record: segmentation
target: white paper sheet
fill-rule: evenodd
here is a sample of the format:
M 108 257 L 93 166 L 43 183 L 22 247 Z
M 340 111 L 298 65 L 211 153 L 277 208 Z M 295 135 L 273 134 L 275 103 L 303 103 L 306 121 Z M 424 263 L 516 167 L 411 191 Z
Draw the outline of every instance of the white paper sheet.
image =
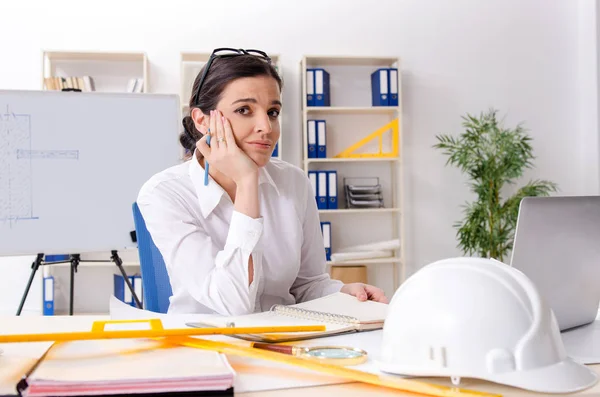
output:
M 109 304 L 110 316 L 111 320 L 130 320 L 161 319 L 164 328 L 186 328 L 185 322 L 196 322 L 200 321 L 204 318 L 215 317 L 211 315 L 197 314 L 164 314 L 136 308 L 119 300 L 115 296 L 111 296 Z

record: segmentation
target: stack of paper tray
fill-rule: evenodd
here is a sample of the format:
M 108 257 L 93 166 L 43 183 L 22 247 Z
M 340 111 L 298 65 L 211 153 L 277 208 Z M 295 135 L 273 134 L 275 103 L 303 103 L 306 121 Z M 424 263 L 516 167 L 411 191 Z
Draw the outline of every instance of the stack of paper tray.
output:
M 360 260 L 382 258 L 390 258 L 394 257 L 394 251 L 400 248 L 400 239 L 393 239 L 395 240 L 382 241 L 373 243 L 357 245 L 340 249 L 338 252 L 330 254 L 332 262 L 339 262 Z
M 382 189 L 378 177 L 355 177 L 351 178 L 344 178 L 344 188 L 347 208 L 380 208 L 384 207 Z

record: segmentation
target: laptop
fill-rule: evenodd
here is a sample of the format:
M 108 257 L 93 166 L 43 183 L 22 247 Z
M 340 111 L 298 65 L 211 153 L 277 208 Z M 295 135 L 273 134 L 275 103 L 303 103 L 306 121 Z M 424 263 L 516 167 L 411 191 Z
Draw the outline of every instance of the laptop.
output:
M 600 196 L 555 196 L 553 197 L 526 197 L 521 201 L 515 233 L 513 250 L 510 265 L 521 271 L 533 281 L 554 312 L 561 331 L 566 330 L 593 322 L 597 316 L 600 299 Z
M 600 321 L 596 321 L 600 300 L 600 196 L 554 196 L 552 197 L 526 197 L 521 201 L 515 233 L 514 242 L 510 265 L 521 271 L 535 283 L 539 291 L 553 311 L 558 323 L 566 349 L 570 356 L 582 363 L 600 363 Z

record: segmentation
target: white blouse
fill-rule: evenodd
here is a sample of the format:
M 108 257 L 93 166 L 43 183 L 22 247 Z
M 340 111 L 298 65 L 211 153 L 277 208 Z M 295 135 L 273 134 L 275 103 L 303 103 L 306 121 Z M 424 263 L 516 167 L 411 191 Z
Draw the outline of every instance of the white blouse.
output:
M 194 155 L 193 159 L 167 169 L 151 177 L 140 190 L 137 202 L 150 233 L 165 262 L 173 293 L 170 299 L 169 313 L 206 313 L 226 315 L 237 315 L 268 310 L 275 304 L 292 304 L 313 299 L 339 291 L 344 283 L 331 279 L 326 271 L 324 245 L 315 198 L 309 180 L 301 169 L 278 159 L 272 159 L 266 166 L 259 169 L 259 188 L 260 218 L 254 219 L 236 211 L 228 194 L 210 177 L 208 186 L 204 186 L 204 170 Z M 250 254 L 253 258 L 254 270 L 253 282 L 249 286 L 248 263 Z

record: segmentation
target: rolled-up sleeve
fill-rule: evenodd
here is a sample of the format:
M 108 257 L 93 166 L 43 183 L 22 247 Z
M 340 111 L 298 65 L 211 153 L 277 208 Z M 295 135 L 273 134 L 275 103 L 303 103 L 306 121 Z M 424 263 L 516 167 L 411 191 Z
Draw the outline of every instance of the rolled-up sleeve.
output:
M 221 315 L 239 315 L 254 312 L 257 292 L 257 284 L 261 278 L 262 266 L 262 249 L 261 238 L 263 231 L 263 218 L 254 219 L 234 210 L 231 219 L 225 246 L 214 255 L 212 239 L 195 218 L 184 202 L 155 188 L 152 193 L 138 198 L 138 205 L 154 242 L 163 256 L 171 282 L 174 295 L 180 292 L 189 294 L 196 301 Z M 254 268 L 253 281 L 249 286 L 248 263 L 252 254 Z
M 292 286 L 291 291 L 297 302 L 302 302 L 314 299 L 337 292 L 342 288 L 343 284 L 340 280 L 332 280 L 326 270 L 326 260 L 325 251 L 319 216 L 313 191 L 307 177 L 305 182 L 304 194 L 306 202 L 306 207 L 304 211 L 303 228 L 303 239 L 301 249 L 301 262 L 298 275 Z

